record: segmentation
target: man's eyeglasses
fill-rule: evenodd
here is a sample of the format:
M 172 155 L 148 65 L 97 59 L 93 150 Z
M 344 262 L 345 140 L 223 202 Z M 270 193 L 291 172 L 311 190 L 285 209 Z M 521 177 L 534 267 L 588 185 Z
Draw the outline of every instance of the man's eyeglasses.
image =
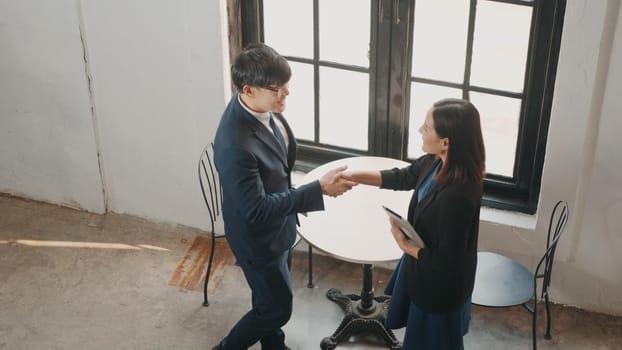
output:
M 283 95 L 284 91 L 289 89 L 289 85 L 287 84 L 284 85 L 278 88 L 269 86 L 263 86 L 259 87 L 259 88 L 267 90 L 274 92 L 279 96 Z

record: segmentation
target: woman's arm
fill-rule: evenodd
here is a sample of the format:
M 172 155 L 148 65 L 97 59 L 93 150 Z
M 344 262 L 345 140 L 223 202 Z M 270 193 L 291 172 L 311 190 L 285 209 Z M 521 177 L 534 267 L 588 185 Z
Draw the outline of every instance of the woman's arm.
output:
M 381 175 L 380 171 L 350 171 L 343 173 L 342 177 L 349 181 L 351 181 L 362 184 L 380 187 L 382 183 Z

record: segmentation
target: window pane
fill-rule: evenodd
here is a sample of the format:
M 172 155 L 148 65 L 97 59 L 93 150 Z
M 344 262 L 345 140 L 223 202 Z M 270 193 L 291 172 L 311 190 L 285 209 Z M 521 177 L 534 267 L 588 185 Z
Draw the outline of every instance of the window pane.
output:
M 424 123 L 426 114 L 433 104 L 439 100 L 446 98 L 461 98 L 462 94 L 461 90 L 457 89 L 426 84 L 412 83 L 411 87 L 409 129 L 408 152 L 408 158 L 417 158 L 423 154 L 421 148 L 422 144 L 421 140 L 421 136 L 417 129 Z
M 368 109 L 369 79 L 368 74 L 330 68 L 320 67 L 320 143 L 368 151 L 368 125 L 369 114 Z
M 513 173 L 518 131 L 521 102 L 519 99 L 515 99 L 479 93 L 470 93 L 471 102 L 479 109 L 481 119 L 482 129 L 486 152 L 486 172 L 511 177 L 513 177 Z
M 306 58 L 313 58 L 313 1 L 267 0 L 263 0 L 264 16 L 264 40 L 266 44 L 272 47 L 282 55 Z M 296 40 L 292 40 L 292 31 L 295 31 Z M 305 14 L 303 15 L 292 15 L 294 14 Z
M 478 1 L 473 47 L 473 56 L 471 72 L 471 81 L 473 85 L 519 92 L 523 90 L 531 17 L 531 7 L 493 2 L 487 2 Z
M 297 139 L 302 139 L 312 141 L 314 140 L 314 92 L 313 65 L 294 62 L 289 62 L 292 70 L 292 75 L 289 86 L 290 94 L 287 98 L 287 108 L 284 114 L 291 126 Z
M 369 67 L 370 14 L 370 1 L 356 0 L 344 0 L 336 1 L 332 0 L 330 1 L 320 1 L 319 6 L 319 27 L 320 59 L 323 60 L 365 67 Z M 292 3 L 300 4 L 300 1 L 292 1 Z M 299 10 L 299 13 L 305 13 Z
M 466 46 L 468 27 L 469 1 L 441 0 L 416 0 L 415 5 L 415 14 L 413 44 L 412 75 L 416 77 L 447 81 L 457 83 L 462 83 L 464 76 L 464 68 L 466 53 Z

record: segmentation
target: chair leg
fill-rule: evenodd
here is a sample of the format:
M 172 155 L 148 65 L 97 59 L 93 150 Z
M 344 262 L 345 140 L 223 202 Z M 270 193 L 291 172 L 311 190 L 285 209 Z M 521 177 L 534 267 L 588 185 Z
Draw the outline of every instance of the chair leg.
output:
M 307 288 L 314 288 L 315 286 L 313 282 L 313 278 L 312 276 L 313 272 L 312 263 L 312 247 L 309 243 L 308 245 L 308 281 Z
M 537 301 L 537 297 L 534 297 L 534 304 L 532 316 L 532 336 L 533 350 L 537 350 Z
M 208 284 L 209 279 L 213 260 L 215 251 L 215 234 L 216 233 L 212 232 L 211 237 L 211 250 L 207 269 L 205 278 L 204 287 L 204 299 L 203 306 L 207 307 L 209 304 L 207 292 Z
M 545 296 L 545 304 L 547 320 L 546 332 L 544 338 L 545 336 L 545 339 L 549 340 L 552 338 L 550 332 L 551 324 L 551 320 L 550 307 L 548 293 L 546 293 Z

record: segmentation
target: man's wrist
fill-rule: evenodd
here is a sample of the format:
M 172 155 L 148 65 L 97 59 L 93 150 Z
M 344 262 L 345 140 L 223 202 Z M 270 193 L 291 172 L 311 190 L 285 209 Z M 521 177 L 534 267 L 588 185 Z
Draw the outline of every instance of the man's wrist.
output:
M 320 180 L 319 182 L 321 190 L 323 194 L 329 194 L 329 184 Z

